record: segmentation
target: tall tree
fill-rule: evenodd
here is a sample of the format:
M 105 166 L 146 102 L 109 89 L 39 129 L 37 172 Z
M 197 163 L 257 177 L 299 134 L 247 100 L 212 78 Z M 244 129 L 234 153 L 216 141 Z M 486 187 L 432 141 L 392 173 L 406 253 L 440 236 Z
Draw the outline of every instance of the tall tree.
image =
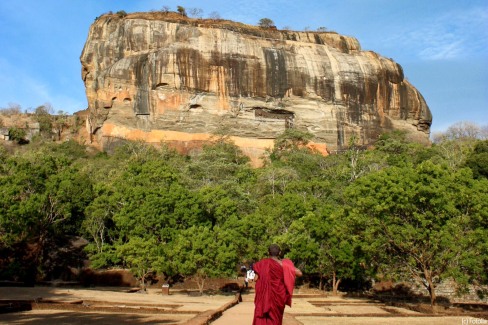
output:
M 436 301 L 436 285 L 443 279 L 453 276 L 460 281 L 460 266 L 479 252 L 479 248 L 472 245 L 477 229 L 473 228 L 472 219 L 487 218 L 487 203 L 479 204 L 483 198 L 488 203 L 488 191 L 472 190 L 481 186 L 474 180 L 468 169 L 454 171 L 427 161 L 415 167 L 406 167 L 402 168 L 392 167 L 359 179 L 349 187 L 346 193 L 350 204 L 346 214 L 352 222 L 351 226 L 361 233 L 366 248 L 374 255 L 382 260 L 389 273 L 396 272 L 400 277 L 417 279 L 428 291 L 433 305 Z M 472 270 L 477 269 L 472 264 Z
M 10 246 L 23 243 L 31 246 L 30 251 L 26 250 L 20 255 L 20 259 L 26 259 L 23 264 L 27 266 L 32 265 L 31 280 L 41 279 L 49 275 L 48 269 L 60 261 L 53 261 L 55 253 L 52 247 L 61 244 L 71 236 L 78 235 L 80 226 L 84 216 L 84 209 L 92 198 L 91 183 L 89 178 L 72 165 L 72 161 L 64 154 L 48 152 L 41 150 L 29 152 L 23 156 L 12 157 L 6 161 L 6 165 L 0 178 L 0 231 L 9 242 Z
M 157 241 L 157 237 L 153 236 L 132 236 L 125 242 L 115 247 L 116 252 L 140 282 L 140 286 L 144 291 L 146 288 L 146 280 L 149 275 L 156 272 L 158 266 L 157 262 L 161 255 L 160 243 Z
M 194 226 L 180 231 L 174 241 L 167 248 L 167 260 L 161 262 L 162 265 L 169 264 L 169 266 L 163 266 L 165 270 L 171 269 L 172 274 L 179 274 L 193 279 L 197 283 L 200 294 L 204 292 L 205 282 L 209 278 L 228 276 L 233 276 L 236 272 L 235 267 L 238 262 L 237 248 L 232 242 L 232 234 L 219 227 Z
M 364 263 L 363 256 L 360 255 L 360 246 L 355 237 L 344 224 L 340 213 L 334 213 L 340 209 L 329 204 L 323 207 L 315 213 L 309 212 L 303 217 L 293 222 L 288 232 L 278 238 L 277 241 L 283 243 L 284 247 L 289 247 L 289 251 L 288 256 L 298 263 L 305 272 L 318 274 L 320 278 L 319 288 L 323 290 L 324 286 L 323 280 L 329 279 L 332 288 L 333 294 L 336 295 L 340 284 L 343 279 L 359 279 L 363 274 L 363 269 L 359 266 Z

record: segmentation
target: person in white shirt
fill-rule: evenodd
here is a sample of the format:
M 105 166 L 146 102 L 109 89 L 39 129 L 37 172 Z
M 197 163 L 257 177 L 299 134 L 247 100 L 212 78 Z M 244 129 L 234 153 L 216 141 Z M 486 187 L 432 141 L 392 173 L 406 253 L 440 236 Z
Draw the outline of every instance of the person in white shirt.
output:
M 247 271 L 246 276 L 246 281 L 245 279 L 246 284 L 246 287 L 248 287 L 248 283 L 250 282 L 254 282 L 255 274 L 254 270 L 251 268 Z

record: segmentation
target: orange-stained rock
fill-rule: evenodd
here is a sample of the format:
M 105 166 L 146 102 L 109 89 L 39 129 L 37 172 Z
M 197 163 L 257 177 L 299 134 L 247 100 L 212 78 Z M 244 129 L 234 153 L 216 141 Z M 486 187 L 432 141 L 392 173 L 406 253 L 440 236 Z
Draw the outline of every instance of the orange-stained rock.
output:
M 143 131 L 139 129 L 132 129 L 122 126 L 113 124 L 106 122 L 103 126 L 101 131 L 105 138 L 112 140 L 121 139 L 135 141 L 143 141 L 152 144 L 159 144 L 163 142 L 176 149 L 183 154 L 187 154 L 192 150 L 200 147 L 205 143 L 211 140 L 214 136 L 210 134 L 198 133 L 188 133 L 176 131 L 162 130 L 155 130 Z M 229 140 L 241 148 L 244 154 L 251 158 L 251 164 L 255 167 L 260 167 L 262 164 L 261 158 L 267 149 L 273 148 L 274 143 L 274 139 L 264 139 L 246 138 L 231 136 Z
M 311 132 L 315 136 L 310 147 L 324 154 L 347 146 L 352 136 L 365 146 L 373 142 L 385 131 L 404 130 L 413 138 L 422 142 L 428 142 L 432 115 L 421 94 L 405 79 L 400 65 L 371 51 L 362 51 L 357 39 L 332 32 L 304 32 L 269 30 L 233 22 L 185 18 L 174 13 L 155 12 L 130 14 L 123 18 L 108 14 L 97 19 L 92 25 L 81 57 L 82 71 L 89 106 L 87 129 L 93 136 L 93 142 L 105 147 L 115 139 L 142 139 L 148 142 L 169 142 L 183 152 L 197 147 L 217 133 L 227 133 L 257 165 L 265 149 L 271 147 L 274 139 L 288 127 Z

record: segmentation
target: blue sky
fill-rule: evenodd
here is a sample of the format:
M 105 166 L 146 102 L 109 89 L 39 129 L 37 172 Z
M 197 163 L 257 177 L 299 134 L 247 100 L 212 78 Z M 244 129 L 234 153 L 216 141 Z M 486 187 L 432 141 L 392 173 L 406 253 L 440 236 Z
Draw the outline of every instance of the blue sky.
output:
M 16 103 L 26 110 L 49 102 L 56 111 L 60 110 L 71 113 L 87 108 L 79 58 L 88 34 L 89 27 L 96 17 L 106 12 L 123 10 L 129 12 L 159 10 L 166 6 L 175 11 L 177 6 L 203 9 L 203 18 L 216 11 L 222 18 L 255 25 L 262 18 L 271 18 L 278 28 L 289 27 L 296 30 L 326 28 L 345 35 L 356 37 L 364 50 L 371 50 L 396 61 L 403 67 L 406 78 L 423 94 L 434 116 L 432 132 L 442 131 L 456 122 L 471 121 L 481 126 L 488 125 L 488 0 L 482 0 L 316 0 L 308 1 L 286 0 L 210 0 L 204 1 L 106 0 L 1 0 L 0 5 L 0 109 Z

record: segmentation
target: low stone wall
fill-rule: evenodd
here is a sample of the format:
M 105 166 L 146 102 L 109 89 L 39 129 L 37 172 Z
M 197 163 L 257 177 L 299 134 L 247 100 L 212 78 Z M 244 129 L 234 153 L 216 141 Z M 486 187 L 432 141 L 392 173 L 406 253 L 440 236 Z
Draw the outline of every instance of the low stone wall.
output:
M 436 290 L 436 297 L 442 297 L 447 298 L 451 303 L 456 302 L 479 302 L 488 303 L 488 295 L 485 295 L 482 300 L 477 293 L 481 290 L 488 291 L 488 286 L 474 286 L 472 285 L 468 287 L 468 292 L 464 294 L 460 295 L 457 292 L 457 285 L 451 278 L 450 280 L 446 280 L 437 285 Z M 419 294 L 427 296 L 430 295 L 425 287 L 418 283 L 414 283 L 409 285 L 413 293 Z

